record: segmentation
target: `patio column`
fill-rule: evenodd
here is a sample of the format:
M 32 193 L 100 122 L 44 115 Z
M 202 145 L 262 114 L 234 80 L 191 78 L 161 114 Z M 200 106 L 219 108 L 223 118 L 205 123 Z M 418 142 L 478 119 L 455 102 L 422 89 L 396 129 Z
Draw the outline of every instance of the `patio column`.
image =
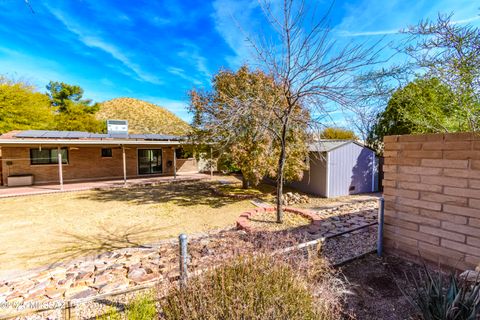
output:
M 177 158 L 176 160 L 176 148 L 173 148 L 173 165 L 174 175 L 174 179 L 176 179 L 177 175 L 176 162 Z
M 122 145 L 122 152 L 123 166 L 123 170 L 124 186 L 127 186 L 127 179 L 126 162 L 126 153 L 124 145 Z
M 210 147 L 210 177 L 213 178 L 213 154 L 212 147 Z
M 64 191 L 63 184 L 63 166 L 62 159 L 61 148 L 59 147 L 57 147 L 58 168 L 59 172 L 59 176 L 60 190 Z

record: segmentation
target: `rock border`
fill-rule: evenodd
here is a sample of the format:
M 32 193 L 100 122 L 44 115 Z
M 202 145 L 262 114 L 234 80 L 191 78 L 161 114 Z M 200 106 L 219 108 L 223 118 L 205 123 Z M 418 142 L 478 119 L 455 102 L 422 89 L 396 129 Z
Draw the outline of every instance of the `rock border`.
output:
M 243 212 L 236 221 L 236 225 L 238 230 L 243 230 L 249 232 L 259 230 L 252 227 L 250 223 L 250 217 L 251 217 L 258 213 L 267 212 L 273 212 L 277 211 L 275 207 L 268 207 L 266 208 L 260 207 Z M 310 225 L 314 224 L 317 220 L 320 221 L 319 217 L 315 213 L 308 209 L 304 209 L 288 207 L 283 208 L 284 211 L 294 213 L 299 215 L 310 220 Z

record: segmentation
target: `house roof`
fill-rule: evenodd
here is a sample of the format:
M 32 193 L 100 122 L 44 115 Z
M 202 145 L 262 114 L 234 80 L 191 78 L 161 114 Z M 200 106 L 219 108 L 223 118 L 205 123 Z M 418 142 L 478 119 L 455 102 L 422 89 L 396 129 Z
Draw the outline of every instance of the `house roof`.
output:
M 342 146 L 350 143 L 354 143 L 362 147 L 366 147 L 364 145 L 359 142 L 355 140 L 343 140 L 325 139 L 321 139 L 314 142 L 309 145 L 309 151 L 312 152 L 329 152 Z
M 26 131 L 12 131 L 0 136 L 0 145 L 19 145 L 32 144 L 73 145 L 71 144 L 86 145 L 139 144 L 147 145 L 156 144 L 179 144 L 186 141 L 185 137 L 180 136 L 156 134 L 129 134 L 121 135 L 103 134 L 75 131 L 60 131 L 38 130 L 28 130 Z

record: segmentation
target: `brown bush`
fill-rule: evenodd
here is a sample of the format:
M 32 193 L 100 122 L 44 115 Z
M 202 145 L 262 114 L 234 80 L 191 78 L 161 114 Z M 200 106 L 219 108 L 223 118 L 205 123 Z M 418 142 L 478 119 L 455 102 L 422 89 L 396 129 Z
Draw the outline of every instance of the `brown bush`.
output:
M 329 280 L 332 276 L 330 269 L 324 265 L 312 269 L 308 272 L 303 272 L 298 263 L 294 265 L 288 263 L 284 259 L 264 255 L 256 257 L 250 256 L 237 257 L 206 273 L 201 276 L 191 279 L 185 289 L 173 288 L 161 302 L 161 316 L 165 319 L 183 319 L 188 320 L 201 319 L 338 319 L 337 309 L 338 295 L 329 294 L 330 298 L 320 301 L 318 285 L 332 284 Z M 330 290 L 337 292 L 337 287 L 332 286 Z M 325 294 L 328 290 L 321 289 Z

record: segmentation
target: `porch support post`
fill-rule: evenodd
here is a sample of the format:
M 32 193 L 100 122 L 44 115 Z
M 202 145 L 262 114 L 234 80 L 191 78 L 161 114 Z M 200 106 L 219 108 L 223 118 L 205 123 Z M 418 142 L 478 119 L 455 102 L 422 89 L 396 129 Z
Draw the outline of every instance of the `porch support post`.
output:
M 174 179 L 176 179 L 177 175 L 176 160 L 177 160 L 176 157 L 176 149 L 174 146 L 173 151 L 173 165 L 174 175 Z
M 122 154 L 123 166 L 123 170 L 124 186 L 127 186 L 127 178 L 126 161 L 126 154 L 125 147 L 126 146 L 122 145 Z
M 210 177 L 213 178 L 213 154 L 212 147 L 210 147 Z
M 58 168 L 59 172 L 59 176 L 60 190 L 64 191 L 63 184 L 63 166 L 62 159 L 61 148 L 59 147 L 57 147 Z

